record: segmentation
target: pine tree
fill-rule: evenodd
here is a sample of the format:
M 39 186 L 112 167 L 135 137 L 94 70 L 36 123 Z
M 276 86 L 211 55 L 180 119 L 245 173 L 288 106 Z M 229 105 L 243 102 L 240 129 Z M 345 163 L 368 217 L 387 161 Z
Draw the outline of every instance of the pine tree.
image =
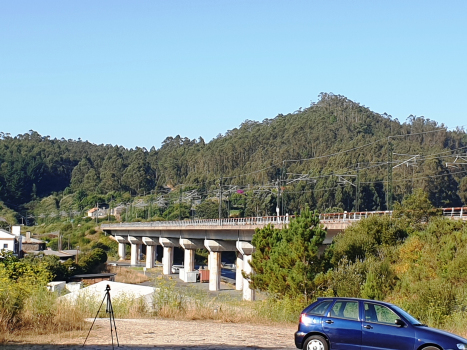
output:
M 267 291 L 280 298 L 285 296 L 296 297 L 302 295 L 307 301 L 311 296 L 314 286 L 313 281 L 316 274 L 320 272 L 320 262 L 319 249 L 325 238 L 326 232 L 320 224 L 318 214 L 306 208 L 301 215 L 291 221 L 288 227 L 281 230 L 269 226 L 256 232 L 252 242 L 256 249 L 253 255 L 251 264 L 254 271 L 249 277 L 253 288 Z

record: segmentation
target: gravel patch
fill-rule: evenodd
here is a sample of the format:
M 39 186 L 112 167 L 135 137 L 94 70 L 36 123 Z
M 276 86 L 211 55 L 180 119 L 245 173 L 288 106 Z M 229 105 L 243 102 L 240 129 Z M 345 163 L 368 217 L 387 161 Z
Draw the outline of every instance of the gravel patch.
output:
M 157 319 L 131 319 L 123 320 L 117 319 L 116 324 L 120 347 L 117 347 L 114 333 L 114 340 L 115 348 L 125 350 L 133 349 L 144 350 L 148 349 L 169 350 L 186 350 L 190 349 L 203 350 L 227 349 L 232 350 L 277 349 L 285 349 L 289 350 L 296 349 L 294 343 L 294 333 L 297 327 L 291 326 L 259 325 L 202 321 L 184 321 Z M 88 332 L 81 332 L 73 337 L 40 336 L 35 339 L 34 344 L 29 342 L 22 342 L 18 339 L 11 343 L 0 345 L 0 349 L 10 350 L 29 349 L 34 350 L 51 349 L 55 350 L 62 349 L 72 350 L 76 349 L 97 350 L 105 350 L 112 349 L 112 342 L 110 330 L 110 324 L 108 319 L 97 319 L 84 348 L 82 345 Z

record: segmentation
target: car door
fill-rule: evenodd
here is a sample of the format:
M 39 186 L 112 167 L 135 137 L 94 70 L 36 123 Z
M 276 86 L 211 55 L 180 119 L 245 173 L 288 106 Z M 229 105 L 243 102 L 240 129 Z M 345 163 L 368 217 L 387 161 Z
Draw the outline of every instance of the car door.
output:
M 395 324 L 395 320 L 401 318 L 396 313 L 387 306 L 375 303 L 365 302 L 363 304 L 364 319 L 362 323 L 362 350 L 413 350 L 415 341 L 414 337 L 415 333 L 411 325 L 400 326 Z
M 342 350 L 361 350 L 361 345 L 362 327 L 359 315 L 359 302 L 354 300 L 336 300 L 329 312 L 327 316 L 322 318 L 322 324 L 324 333 L 328 336 L 331 344 L 331 349 Z

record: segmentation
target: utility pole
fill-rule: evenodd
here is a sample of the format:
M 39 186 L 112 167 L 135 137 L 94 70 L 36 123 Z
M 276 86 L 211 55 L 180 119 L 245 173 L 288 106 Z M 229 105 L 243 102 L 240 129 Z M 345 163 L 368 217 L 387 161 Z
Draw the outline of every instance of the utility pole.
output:
M 283 167 L 280 176 L 280 184 L 282 187 L 282 183 L 283 185 L 285 179 L 284 178 L 286 173 L 286 169 L 283 162 Z M 284 192 L 286 191 L 282 191 L 281 202 L 281 212 L 284 216 L 285 215 L 284 200 Z M 285 190 L 285 187 L 284 188 Z
M 181 221 L 181 211 L 182 195 L 182 185 L 180 186 L 179 197 L 179 221 Z
M 276 181 L 277 188 L 277 192 L 276 209 L 276 213 L 279 218 L 280 214 L 280 180 L 279 177 Z
M 360 186 L 359 168 L 359 163 L 357 163 L 357 170 L 356 187 L 356 211 L 359 212 L 359 204 Z
M 222 227 L 222 175 L 220 178 L 219 187 L 220 185 L 219 198 L 219 222 Z
M 387 197 L 386 201 L 388 210 L 392 210 L 393 191 L 392 180 L 392 168 L 393 170 L 392 164 L 393 150 L 393 146 L 390 140 L 390 137 L 388 137 L 388 160 L 387 169 L 388 173 L 387 178 L 387 194 L 386 192 Z

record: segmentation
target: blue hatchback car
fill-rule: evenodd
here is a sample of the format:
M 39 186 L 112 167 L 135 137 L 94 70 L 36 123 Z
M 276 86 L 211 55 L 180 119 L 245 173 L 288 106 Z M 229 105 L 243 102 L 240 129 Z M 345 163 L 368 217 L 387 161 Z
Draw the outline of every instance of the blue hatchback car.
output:
M 321 298 L 304 309 L 301 314 L 298 330 L 295 334 L 295 343 L 297 348 L 307 350 L 450 350 L 467 349 L 467 340 L 451 333 L 428 327 L 400 308 L 392 304 L 373 300 L 350 298 Z

